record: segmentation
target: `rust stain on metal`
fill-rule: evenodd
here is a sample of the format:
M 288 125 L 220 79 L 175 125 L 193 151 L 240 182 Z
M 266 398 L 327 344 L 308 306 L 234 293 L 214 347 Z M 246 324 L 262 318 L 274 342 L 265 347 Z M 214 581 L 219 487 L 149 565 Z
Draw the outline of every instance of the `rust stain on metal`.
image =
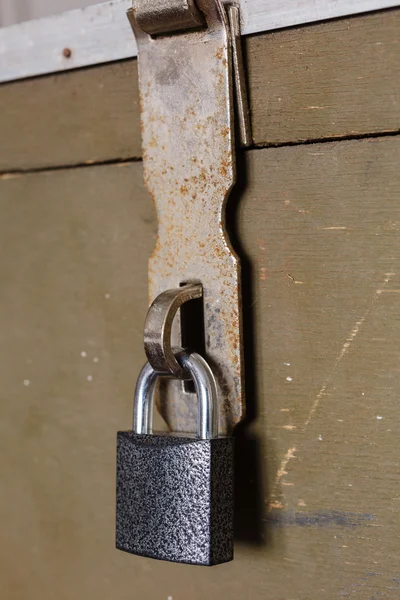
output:
M 145 183 L 153 199 L 158 215 L 158 239 L 149 262 L 149 302 L 166 289 L 177 288 L 183 282 L 198 280 L 203 286 L 206 356 L 215 374 L 221 397 L 219 422 L 221 434 L 229 432 L 244 416 L 240 289 L 240 265 L 227 237 L 224 225 L 225 204 L 235 180 L 232 73 L 231 68 L 231 49 L 225 10 L 220 0 L 198 0 L 197 4 L 207 22 L 207 28 L 153 39 L 134 24 L 139 50 L 139 80 L 144 172 Z M 170 380 L 160 382 L 159 409 L 171 428 L 178 431 L 196 431 L 196 396 L 183 391 L 182 381 Z M 176 318 L 172 333 L 172 343 L 180 346 L 180 321 Z

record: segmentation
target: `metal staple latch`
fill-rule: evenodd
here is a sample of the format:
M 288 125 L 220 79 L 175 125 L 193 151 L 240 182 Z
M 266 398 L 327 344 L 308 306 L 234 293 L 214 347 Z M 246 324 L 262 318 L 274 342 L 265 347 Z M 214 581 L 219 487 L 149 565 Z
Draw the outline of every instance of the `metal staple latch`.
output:
M 240 43 L 239 10 L 237 6 L 225 4 L 220 0 L 145 0 L 133 0 L 133 9 L 127 12 L 138 44 L 143 157 L 145 183 L 154 200 L 158 217 L 158 241 L 149 262 L 149 291 L 152 304 L 146 321 L 145 344 L 149 361 L 158 371 L 185 378 L 173 354 L 172 347 L 182 345 L 181 318 L 173 316 L 183 303 L 202 296 L 204 339 L 204 355 L 213 369 L 222 400 L 219 415 L 219 427 L 222 434 L 229 432 L 244 416 L 243 367 L 241 336 L 241 312 L 240 269 L 237 257 L 230 245 L 225 228 L 225 203 L 235 181 L 235 106 L 238 139 L 241 145 L 249 145 L 251 141 L 249 117 Z M 182 382 L 175 380 L 163 381 L 161 412 L 174 431 L 194 431 L 196 427 L 195 395 L 184 389 Z

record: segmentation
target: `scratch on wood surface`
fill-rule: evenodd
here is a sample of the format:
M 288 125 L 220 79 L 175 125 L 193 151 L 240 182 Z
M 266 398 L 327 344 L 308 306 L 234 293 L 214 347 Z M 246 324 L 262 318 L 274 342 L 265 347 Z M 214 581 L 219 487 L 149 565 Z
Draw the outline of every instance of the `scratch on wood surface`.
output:
M 382 286 L 376 290 L 369 305 L 362 316 L 355 324 L 346 338 L 344 343 L 339 353 L 334 362 L 333 366 L 324 383 L 318 393 L 312 405 L 303 427 L 303 431 L 306 429 L 319 405 L 321 400 L 339 364 L 348 351 L 358 334 L 365 321 L 382 292 L 382 290 L 389 282 L 394 273 L 385 273 L 385 277 L 382 283 Z
M 299 284 L 301 285 L 305 283 L 304 281 L 296 280 L 295 279 L 293 276 L 288 273 L 286 276 L 295 284 Z
M 280 502 L 278 501 L 274 501 L 270 503 L 269 507 L 271 508 L 280 509 L 284 509 L 284 505 Z
M 265 251 L 266 249 L 265 243 L 263 239 L 257 239 L 257 242 L 258 246 L 261 251 Z
M 344 226 L 333 226 L 331 227 L 322 227 L 321 230 L 345 230 L 348 228 Z
M 278 469 L 275 481 L 275 485 L 276 487 L 279 483 L 281 479 L 286 473 L 285 469 L 287 464 L 291 459 L 291 458 L 295 457 L 296 450 L 296 446 L 288 449 L 283 458 L 280 465 L 280 468 Z
M 312 106 L 302 107 L 301 110 L 319 110 L 323 109 L 330 108 L 330 105 L 323 106 L 319 106 L 311 105 Z
M 4 174 L 0 174 L 0 180 L 5 180 L 14 179 L 19 177 L 22 175 L 19 173 L 2 173 Z
M 345 339 L 344 343 L 334 362 L 333 366 L 316 396 L 313 402 L 306 420 L 302 428 L 302 433 L 306 430 L 314 415 L 318 408 L 327 388 L 331 381 L 341 361 L 348 352 L 364 323 L 383 291 L 391 291 L 385 289 L 388 284 L 395 273 L 391 272 L 387 272 L 380 287 L 376 289 L 369 305 L 360 319 L 354 325 Z M 295 457 L 296 447 L 291 447 L 283 456 L 275 481 L 275 487 L 272 496 L 276 496 L 276 490 L 283 476 L 287 474 L 286 468 L 290 460 Z

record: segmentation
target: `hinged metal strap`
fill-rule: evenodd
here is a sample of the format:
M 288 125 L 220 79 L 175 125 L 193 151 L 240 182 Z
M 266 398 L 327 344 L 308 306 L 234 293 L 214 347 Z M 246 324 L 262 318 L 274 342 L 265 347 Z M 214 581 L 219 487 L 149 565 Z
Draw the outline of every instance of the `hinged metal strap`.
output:
M 239 268 L 238 260 L 229 243 L 225 228 L 225 203 L 235 180 L 232 38 L 226 11 L 220 0 L 197 0 L 197 8 L 204 17 L 205 26 L 176 34 L 153 37 L 143 29 L 132 11 L 130 15 L 139 49 L 139 74 L 144 172 L 145 183 L 154 200 L 158 216 L 158 240 L 149 264 L 150 302 L 165 290 L 176 289 L 185 283 L 201 282 L 203 290 L 205 345 L 205 356 L 215 375 L 220 396 L 219 429 L 223 435 L 242 419 L 244 411 Z M 196 431 L 196 395 L 185 392 L 181 381 L 166 380 L 163 384 L 161 412 L 174 431 Z M 181 346 L 180 323 L 177 317 L 172 328 L 172 346 Z M 148 0 L 135 0 L 136 15 L 140 15 Z

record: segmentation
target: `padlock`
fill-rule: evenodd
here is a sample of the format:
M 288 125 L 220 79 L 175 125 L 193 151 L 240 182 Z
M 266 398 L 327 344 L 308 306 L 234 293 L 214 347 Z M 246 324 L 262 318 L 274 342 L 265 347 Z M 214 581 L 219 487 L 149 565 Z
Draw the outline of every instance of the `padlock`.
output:
M 133 431 L 117 432 L 117 496 L 116 519 L 116 548 L 141 556 L 176 562 L 210 566 L 233 560 L 233 452 L 234 446 L 232 437 L 218 437 L 218 401 L 215 379 L 207 362 L 198 354 L 181 351 L 177 355 L 178 360 L 193 381 L 198 399 L 198 434 L 166 433 L 151 433 L 152 408 L 155 382 L 160 375 L 147 362 L 139 377 L 135 393 Z

